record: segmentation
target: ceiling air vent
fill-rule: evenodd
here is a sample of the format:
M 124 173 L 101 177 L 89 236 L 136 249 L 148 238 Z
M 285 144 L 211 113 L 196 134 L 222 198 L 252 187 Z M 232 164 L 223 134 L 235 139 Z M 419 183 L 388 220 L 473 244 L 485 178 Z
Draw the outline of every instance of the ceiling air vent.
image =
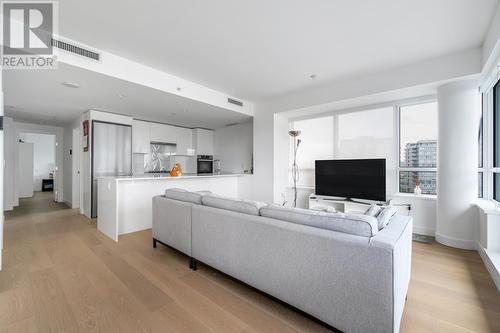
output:
M 243 102 L 230 98 L 228 98 L 228 102 L 235 105 L 242 107 L 243 106 Z
M 95 52 L 75 45 L 52 38 L 51 42 L 53 47 L 75 54 L 91 59 L 98 61 L 100 60 L 100 54 Z

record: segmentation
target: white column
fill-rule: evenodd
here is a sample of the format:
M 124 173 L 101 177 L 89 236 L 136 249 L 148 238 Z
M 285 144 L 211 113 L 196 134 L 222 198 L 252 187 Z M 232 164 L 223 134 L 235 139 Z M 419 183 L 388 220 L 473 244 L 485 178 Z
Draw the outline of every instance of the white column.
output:
M 439 125 L 438 144 L 438 187 L 436 240 L 445 245 L 466 249 L 475 249 L 477 240 L 477 217 L 472 203 L 477 199 L 478 185 L 478 151 L 479 101 L 478 86 L 476 80 L 465 80 L 444 85 L 438 88 L 438 121 Z

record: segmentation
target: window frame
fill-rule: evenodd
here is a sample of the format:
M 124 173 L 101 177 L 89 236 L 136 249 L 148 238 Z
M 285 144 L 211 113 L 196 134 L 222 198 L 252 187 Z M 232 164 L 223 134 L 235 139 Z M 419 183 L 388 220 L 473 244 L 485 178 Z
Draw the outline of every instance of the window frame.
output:
M 437 98 L 429 98 L 427 99 L 421 99 L 408 103 L 399 103 L 395 105 L 395 114 L 396 124 L 395 128 L 396 134 L 395 138 L 397 149 L 397 166 L 396 170 L 397 182 L 397 193 L 400 194 L 408 195 L 408 194 L 412 195 L 414 193 L 402 192 L 400 190 L 400 172 L 408 171 L 409 172 L 435 172 L 436 176 L 436 194 L 425 194 L 426 196 L 437 197 L 438 175 L 437 171 L 438 167 L 438 150 L 436 153 L 436 167 L 407 167 L 401 166 L 401 116 L 402 108 L 417 105 L 431 103 L 437 103 Z M 439 139 L 437 137 L 436 141 Z
M 487 198 L 500 203 L 500 198 L 496 199 L 495 194 L 496 185 L 494 179 L 495 175 L 500 173 L 500 166 L 495 167 L 496 154 L 495 139 L 495 134 L 497 130 L 496 121 L 495 108 L 498 96 L 497 97 L 496 91 L 497 85 L 500 89 L 500 79 L 494 83 L 489 91 L 486 98 L 487 106 L 486 110 L 488 114 L 488 118 L 490 121 L 488 128 L 491 131 L 488 134 L 488 138 L 487 142 L 489 142 L 491 147 L 488 147 L 488 161 L 487 159 L 488 168 L 487 172 L 488 174 L 487 178 L 488 182 L 488 196 Z M 483 183 L 483 194 L 484 192 L 484 181 Z M 483 125 L 483 132 L 484 130 L 484 123 Z M 500 139 L 500 132 L 499 137 Z M 484 131 L 483 134 L 484 137 Z M 484 167 L 484 161 L 483 164 Z
M 480 97 L 479 104 L 481 113 L 479 126 L 478 131 L 478 136 L 480 131 L 482 131 L 481 140 L 481 162 L 478 158 L 478 183 L 481 177 L 482 190 L 480 194 L 479 189 L 479 182 L 478 185 L 478 198 L 481 199 L 488 197 L 487 183 L 488 185 L 487 176 L 487 163 L 488 159 L 487 154 L 487 150 L 486 148 L 488 139 L 487 135 L 488 131 L 487 126 L 488 123 L 487 118 L 487 94 L 483 92 L 480 92 Z M 479 153 L 479 141 L 478 143 L 478 155 Z

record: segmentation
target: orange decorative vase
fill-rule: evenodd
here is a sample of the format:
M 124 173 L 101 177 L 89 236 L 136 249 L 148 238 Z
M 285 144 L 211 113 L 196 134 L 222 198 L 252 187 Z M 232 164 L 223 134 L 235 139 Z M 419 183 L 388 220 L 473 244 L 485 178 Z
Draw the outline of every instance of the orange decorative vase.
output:
M 182 169 L 180 163 L 176 163 L 170 172 L 170 176 L 174 177 L 181 176 L 182 174 Z

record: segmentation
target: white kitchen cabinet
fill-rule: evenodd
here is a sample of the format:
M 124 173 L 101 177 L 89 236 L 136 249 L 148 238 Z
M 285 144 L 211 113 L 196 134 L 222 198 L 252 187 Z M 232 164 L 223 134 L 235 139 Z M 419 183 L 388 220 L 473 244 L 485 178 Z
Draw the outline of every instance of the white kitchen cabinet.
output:
M 193 130 L 193 141 L 196 151 L 196 155 L 213 155 L 213 131 L 204 129 L 197 128 Z
M 145 154 L 149 153 L 150 149 L 150 122 L 140 121 L 134 120 L 132 123 L 132 137 L 133 153 L 141 153 Z
M 155 123 L 151 123 L 151 141 L 154 142 L 173 143 L 177 143 L 177 133 L 178 127 L 164 124 Z
M 192 133 L 193 131 L 192 129 L 179 127 L 178 129 L 177 127 L 177 154 L 180 155 L 189 155 L 187 150 L 194 148 L 193 145 L 193 137 Z

